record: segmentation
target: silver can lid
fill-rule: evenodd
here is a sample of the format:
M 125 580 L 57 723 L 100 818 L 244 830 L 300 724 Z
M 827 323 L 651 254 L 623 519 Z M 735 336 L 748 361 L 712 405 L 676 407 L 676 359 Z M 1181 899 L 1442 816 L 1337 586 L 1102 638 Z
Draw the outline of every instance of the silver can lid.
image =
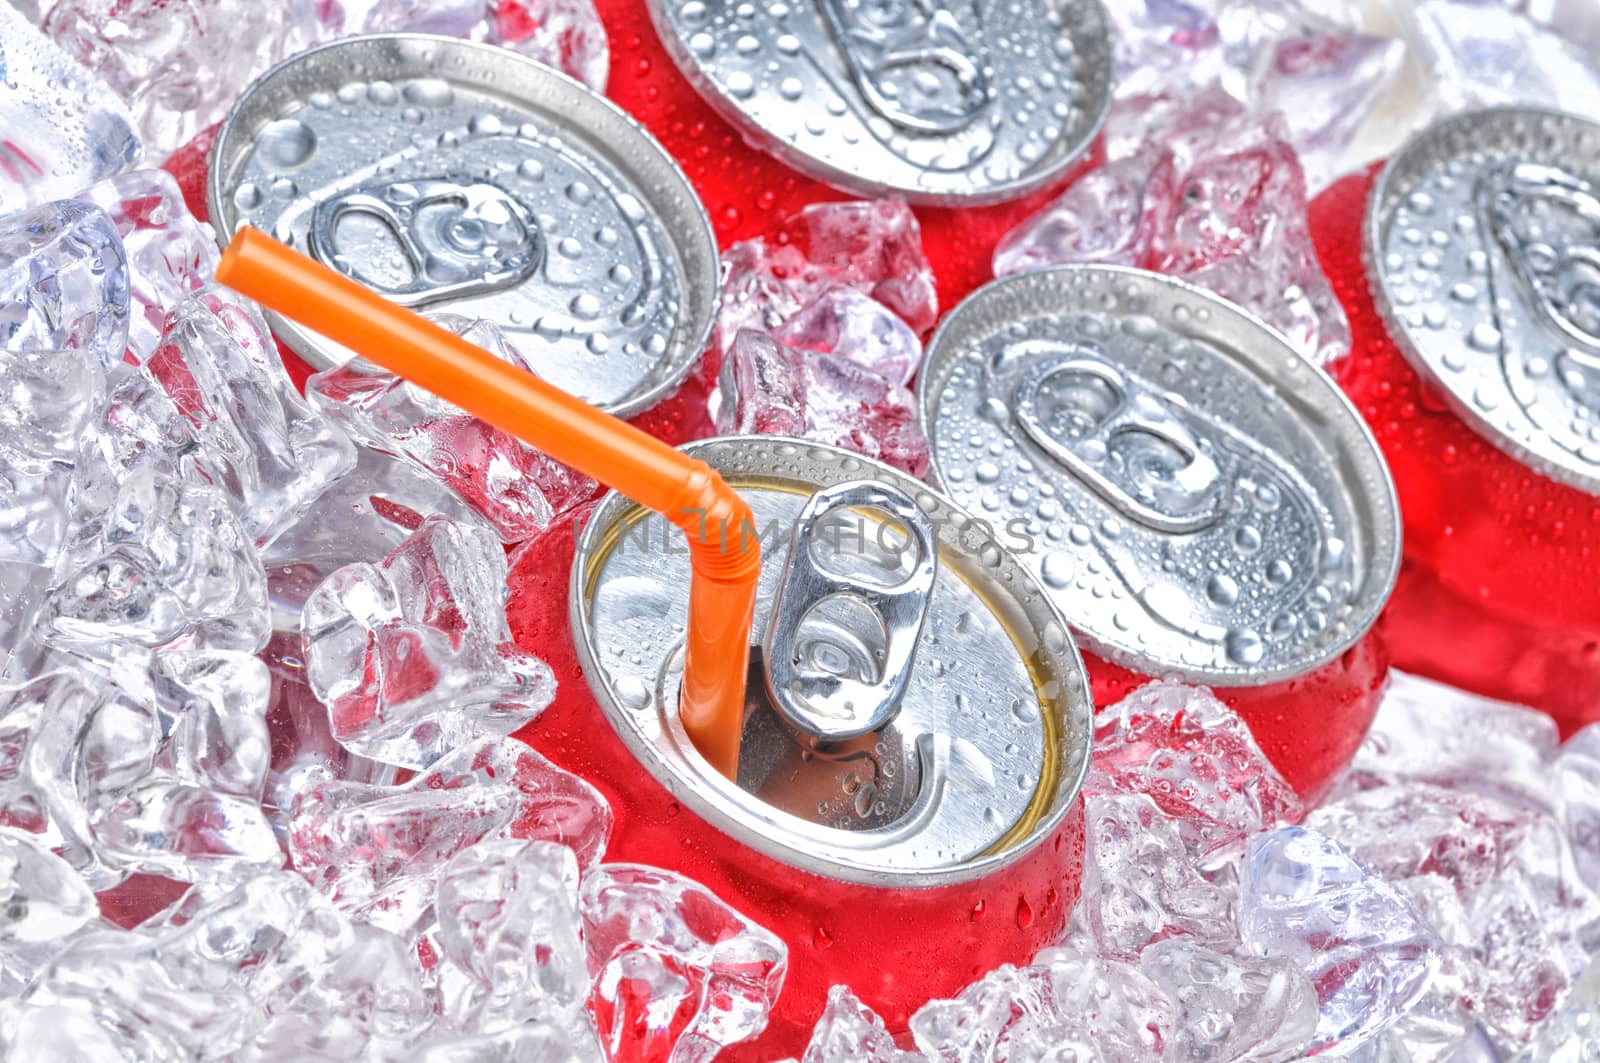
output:
M 957 306 L 934 335 L 919 386 L 919 406 L 932 451 L 932 478 L 962 506 L 994 524 L 997 536 L 1052 593 L 1066 618 L 1099 654 L 1143 673 L 1225 685 L 1258 685 L 1302 675 L 1341 655 L 1370 628 L 1393 587 L 1399 563 L 1399 508 L 1386 464 L 1369 432 L 1343 394 L 1278 333 L 1249 313 L 1191 285 L 1140 270 L 1076 265 L 1024 274 L 991 283 Z
M 846 190 L 872 196 L 899 196 L 915 202 L 958 205 L 1009 199 L 1059 177 L 1095 138 L 1111 101 L 1112 66 L 1107 19 L 1098 0 L 1013 0 L 1002 5 L 940 0 L 818 0 L 814 3 L 752 3 L 745 0 L 650 0 L 650 10 L 662 39 L 687 77 L 712 105 L 770 152 L 794 167 Z
M 876 885 L 930 885 L 979 877 L 1017 858 L 1056 829 L 1074 801 L 1087 765 L 1092 712 L 1085 674 L 1067 626 L 1044 589 L 968 515 L 925 485 L 890 467 L 832 447 L 774 436 L 716 438 L 683 448 L 716 469 L 751 506 L 764 553 L 752 639 L 752 663 L 737 785 L 719 775 L 693 749 L 677 718 L 691 569 L 680 531 L 613 492 L 584 527 L 572 573 L 571 621 L 583 670 L 605 714 L 634 755 L 672 792 L 714 826 L 762 852 L 819 874 Z M 799 673 L 814 680 L 795 685 L 787 706 L 782 688 Z M 821 673 L 852 679 L 830 687 L 813 682 Z M 765 653 L 782 654 L 784 668 L 769 667 Z
M 1367 205 L 1365 253 L 1375 302 L 1396 343 L 1418 373 L 1437 384 L 1452 409 L 1491 443 L 1541 474 L 1600 495 L 1600 124 L 1548 111 L 1506 108 L 1474 112 L 1445 119 L 1415 135 L 1389 160 Z
M 493 321 L 549 382 L 617 415 L 630 416 L 665 396 L 686 375 L 706 345 L 717 302 L 718 256 L 708 217 L 678 166 L 642 128 L 608 101 L 548 67 L 499 48 L 417 33 L 349 38 L 302 53 L 266 73 L 244 92 L 224 124 L 213 148 L 208 195 L 212 220 L 224 244 L 240 226 L 252 225 L 409 306 Z M 349 360 L 350 352 L 279 316 L 273 330 L 313 366 L 324 368 Z

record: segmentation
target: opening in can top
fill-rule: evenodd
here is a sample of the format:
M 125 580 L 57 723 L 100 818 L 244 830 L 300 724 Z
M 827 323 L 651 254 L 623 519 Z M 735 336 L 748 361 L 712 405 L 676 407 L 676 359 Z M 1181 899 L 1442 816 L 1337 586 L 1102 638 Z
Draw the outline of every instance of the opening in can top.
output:
M 1099 0 L 1016 0 L 1003 4 L 917 0 L 865 3 L 860 0 L 818 0 L 814 3 L 750 3 L 739 0 L 649 0 L 657 30 L 685 75 L 714 107 L 787 164 L 846 190 L 866 195 L 892 195 L 923 203 L 966 204 L 1011 198 L 1051 182 L 1091 144 L 1103 121 L 1111 99 L 1112 63 L 1107 21 Z
M 719 258 L 706 212 L 674 161 L 627 115 L 577 82 L 525 57 L 492 46 L 419 34 L 387 34 L 342 40 L 299 54 L 261 76 L 234 106 L 213 147 L 208 195 L 212 220 L 224 244 L 240 226 L 253 225 L 412 309 L 444 311 L 495 322 L 545 379 L 611 413 L 626 417 L 648 407 L 681 382 L 705 346 L 716 307 Z M 275 315 L 273 329 L 310 364 L 323 369 L 349 360 L 350 353 Z
M 1302 675 L 1336 658 L 1367 632 L 1391 591 L 1398 571 L 1400 528 L 1395 488 L 1374 440 L 1343 394 L 1276 331 L 1232 303 L 1172 278 L 1120 267 L 1072 266 L 1013 276 L 985 286 L 951 312 L 933 338 L 918 387 L 920 411 L 933 453 L 932 478 L 966 509 L 988 520 L 1097 653 L 1143 673 L 1223 685 L 1258 685 Z
M 604 713 L 641 764 L 704 819 L 741 842 L 789 864 L 844 880 L 899 887 L 933 886 L 977 878 L 1020 857 L 1056 829 L 1074 802 L 1088 761 L 1092 710 L 1083 668 L 1065 622 L 1044 590 L 973 519 L 940 495 L 895 469 L 835 448 L 778 436 L 716 438 L 683 449 L 716 468 L 752 507 L 763 549 L 749 697 L 737 786 L 721 776 L 694 751 L 677 720 L 689 568 L 668 526 L 619 495 L 608 496 L 583 531 L 572 576 L 571 619 L 580 662 Z M 855 716 L 877 730 L 817 727 L 813 717 L 792 728 L 769 684 L 796 673 L 795 667 L 767 668 L 761 653 L 781 653 L 801 671 L 842 673 L 858 663 L 861 682 L 844 686 L 846 694 L 874 685 L 894 706 L 855 705 Z M 909 665 L 899 662 L 902 635 L 917 643 Z M 775 609 L 797 619 L 773 629 Z M 803 710 L 821 702 L 802 686 Z M 913 622 L 895 622 L 909 608 Z
M 1489 441 L 1532 469 L 1592 494 L 1600 494 L 1600 125 L 1569 115 L 1524 107 L 1471 112 L 1443 120 L 1418 133 L 1390 159 L 1375 186 L 1367 211 L 1365 251 L 1375 302 L 1399 348 L 1418 372 L 1438 385 L 1452 409 Z

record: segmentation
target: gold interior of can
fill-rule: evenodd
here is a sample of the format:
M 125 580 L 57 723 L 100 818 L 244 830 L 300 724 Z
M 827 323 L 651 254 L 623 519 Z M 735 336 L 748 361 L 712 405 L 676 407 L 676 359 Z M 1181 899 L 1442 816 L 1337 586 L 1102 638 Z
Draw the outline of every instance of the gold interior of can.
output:
M 1061 714 L 1058 699 L 1044 693 L 1051 682 L 1045 671 L 1042 649 L 1028 653 L 1023 647 L 1029 643 L 1041 643 L 1041 638 L 1020 638 L 1021 612 L 998 598 L 981 582 L 969 576 L 970 561 L 941 541 L 939 545 L 939 562 L 968 586 L 999 622 L 1025 666 L 1033 686 L 1046 710 L 1040 713 L 1044 737 L 1039 779 L 1028 805 L 1013 826 L 988 847 L 974 856 L 974 860 L 1002 853 L 1028 838 L 1052 809 L 1059 782 L 1061 754 Z M 595 551 L 586 559 L 582 582 L 585 602 L 594 600 L 601 571 L 618 544 L 636 524 L 653 516 L 653 512 L 635 504 L 603 530 Z M 753 477 L 723 476 L 734 489 L 754 489 L 810 497 L 818 488 L 790 481 Z M 870 519 L 872 513 L 852 507 L 852 511 Z

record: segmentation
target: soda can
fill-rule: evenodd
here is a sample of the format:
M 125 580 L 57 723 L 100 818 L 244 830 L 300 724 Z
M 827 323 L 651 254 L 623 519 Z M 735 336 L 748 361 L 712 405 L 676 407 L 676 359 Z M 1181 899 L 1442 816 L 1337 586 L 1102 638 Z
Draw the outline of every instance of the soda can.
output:
M 919 386 L 919 407 L 932 452 L 931 480 L 968 511 L 990 522 L 997 537 L 1049 591 L 1083 642 L 1098 704 L 1149 676 L 1209 686 L 1244 717 L 1268 757 L 1303 795 L 1316 796 L 1354 753 L 1376 709 L 1387 660 L 1370 631 L 1394 583 L 1399 558 L 1399 506 L 1383 459 L 1368 429 L 1335 385 L 1261 320 L 1211 294 L 1171 278 L 1116 266 L 1071 266 L 1013 276 L 980 289 L 949 314 L 932 340 Z
M 1600 584 L 1589 578 L 1600 542 L 1600 125 L 1567 115 L 1530 109 L 1494 109 L 1447 118 L 1415 135 L 1377 174 L 1348 178 L 1317 199 L 1312 211 L 1313 235 L 1352 321 L 1353 354 L 1333 369 L 1374 428 L 1395 473 L 1405 518 L 1405 565 L 1383 628 L 1398 666 L 1489 696 L 1544 708 L 1569 730 L 1600 718 Z
M 1107 20 L 1099 0 L 1021 0 L 988 6 L 930 0 L 819 0 L 815 3 L 756 4 L 735 0 L 650 0 L 649 9 L 662 40 L 684 74 L 709 103 L 759 146 L 799 170 L 842 189 L 868 196 L 897 196 L 917 203 L 963 205 L 1009 199 L 1052 182 L 1093 143 L 1110 104 L 1113 68 Z
M 687 374 L 705 347 L 717 303 L 718 255 L 708 217 L 689 183 L 669 155 L 629 116 L 579 83 L 525 57 L 492 46 L 419 34 L 386 34 L 342 40 L 299 54 L 267 72 L 243 93 L 215 138 L 207 190 L 210 217 L 224 244 L 240 226 L 253 225 L 410 308 L 443 311 L 494 322 L 514 345 L 536 353 L 539 373 L 556 385 L 620 417 L 638 413 L 669 393 Z M 282 317 L 268 315 L 276 334 L 316 369 L 343 363 L 351 354 Z
M 754 510 L 755 526 L 725 532 L 760 536 L 763 554 L 738 781 L 720 776 L 689 743 L 677 715 L 690 570 L 679 530 L 620 496 L 608 495 L 582 529 L 571 570 L 569 626 L 593 700 L 558 700 L 526 737 L 606 792 L 618 814 L 608 857 L 681 870 L 783 938 L 789 946 L 788 977 L 766 1033 L 737 1058 L 768 1059 L 801 1052 L 834 984 L 847 983 L 896 1030 L 929 998 L 950 996 L 998 963 L 1024 963 L 1062 933 L 1076 897 L 1083 845 L 1080 785 L 1087 767 L 1092 713 L 1086 676 L 1068 628 L 1043 588 L 975 522 L 948 499 L 893 468 L 833 447 L 775 436 L 714 438 L 684 448 L 716 469 Z

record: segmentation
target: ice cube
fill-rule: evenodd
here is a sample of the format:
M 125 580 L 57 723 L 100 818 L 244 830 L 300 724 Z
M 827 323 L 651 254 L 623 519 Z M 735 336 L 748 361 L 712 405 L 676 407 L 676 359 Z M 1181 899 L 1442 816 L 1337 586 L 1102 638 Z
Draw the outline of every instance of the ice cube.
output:
M 28 833 L 0 826 L 0 954 L 17 944 L 37 944 L 65 938 L 98 917 L 99 909 L 92 892 L 72 868 Z
M 537 715 L 553 699 L 554 679 L 547 665 L 513 645 L 505 616 L 506 562 L 501 544 L 485 530 L 432 517 L 379 565 L 360 563 L 337 570 L 308 598 L 301 623 L 308 681 L 329 710 L 334 737 L 351 752 L 387 763 L 420 769 L 467 741 L 489 734 L 506 735 Z
M 121 361 L 129 330 L 130 278 L 125 249 L 112 218 L 92 205 L 69 200 L 44 204 L 0 218 L 0 288 L 5 296 L 0 311 L 0 347 L 9 352 L 81 351 L 106 367 Z
M 0 41 L 4 41 L 4 79 L 0 86 L 0 121 L 7 133 L 0 147 L 0 215 L 40 202 L 68 197 L 135 164 L 143 149 L 126 105 L 96 77 L 39 32 L 10 4 L 0 4 Z
M 48 350 L 0 351 L 0 391 L 7 399 L 0 407 L 0 559 L 0 564 L 46 566 L 56 564 L 68 536 L 67 502 L 73 482 L 78 446 L 100 411 L 105 383 L 100 367 L 81 352 Z
M 777 433 L 807 438 L 852 450 L 921 476 L 930 464 L 928 443 L 917 421 L 913 396 L 903 387 L 845 359 L 786 347 L 763 333 L 748 330 L 740 333 L 723 363 L 715 419 L 719 431 L 726 433 Z
M 85 434 L 80 444 L 71 523 L 76 538 L 92 542 L 107 511 L 113 506 L 121 484 L 137 469 L 148 468 L 160 479 L 174 479 L 202 485 L 214 485 L 223 481 L 222 463 L 214 459 L 197 440 L 192 426 L 147 370 L 120 362 L 107 373 L 107 395 L 103 415 L 93 431 Z
M 58 0 L 44 16 L 43 29 L 61 47 L 127 99 L 154 162 L 158 162 L 206 128 L 220 121 L 248 83 L 269 66 L 317 42 L 325 33 L 316 0 L 293 0 L 268 8 L 240 5 L 223 0 L 183 0 L 176 11 L 168 0 Z
M 1279 824 L 1298 820 L 1303 813 L 1299 798 L 1259 748 L 1246 724 L 1208 690 L 1171 682 L 1152 682 L 1096 714 L 1094 752 L 1085 791 L 1092 794 L 1142 794 L 1151 798 L 1176 829 L 1191 859 L 1201 868 L 1229 856 L 1238 856 L 1247 838 Z
M 306 404 L 287 376 L 270 332 L 255 305 L 225 289 L 209 287 L 182 301 L 168 316 L 161 344 L 149 362 L 150 369 L 194 428 L 208 454 L 223 465 L 224 484 L 252 541 L 260 548 L 268 544 L 302 515 L 333 482 L 355 467 L 355 449 L 347 437 Z
M 900 384 L 909 379 L 903 366 L 911 350 L 907 335 L 876 319 L 859 299 L 851 305 L 827 293 L 841 287 L 850 288 L 897 315 L 915 337 L 931 328 L 938 314 L 931 270 L 921 248 L 920 228 L 908 207 L 897 200 L 814 204 L 781 222 L 773 242 L 759 238 L 732 245 L 723 256 L 724 280 L 715 337 L 715 349 L 727 353 L 743 329 L 765 332 L 798 346 L 836 351 Z M 797 334 L 786 338 L 780 334 L 788 323 L 812 303 L 811 317 L 821 319 L 793 326 Z M 912 356 L 920 363 L 920 346 Z
M 1404 893 L 1361 866 L 1329 838 L 1304 828 L 1285 827 L 1252 837 L 1245 863 L 1239 922 L 1243 942 L 1262 955 L 1287 958 L 1297 963 L 1316 988 L 1321 1010 L 1315 1034 L 1308 1048 L 1313 1053 L 1337 1046 L 1341 1054 L 1364 1044 L 1409 1012 L 1426 989 L 1438 963 L 1440 942 Z
M 489 785 L 446 791 L 412 785 L 398 788 L 332 781 L 312 784 L 297 797 L 290 823 L 290 855 L 293 867 L 330 898 L 339 909 L 374 926 L 414 940 L 432 921 L 434 894 L 439 872 L 452 856 L 484 838 L 503 835 L 515 813 L 519 795 L 508 785 Z
M 415 1057 L 416 1063 L 599 1063 L 600 1056 L 590 1054 L 591 1046 L 582 1042 L 575 1042 L 567 1032 L 546 1023 L 534 1022 L 489 1035 L 446 1038 L 429 1041 Z
M 444 960 L 466 974 L 461 992 L 445 1002 L 445 1016 L 455 1029 L 495 1032 L 538 1020 L 573 1032 L 574 1040 L 591 1030 L 584 1008 L 589 982 L 577 916 L 578 866 L 571 849 L 551 842 L 507 840 L 484 841 L 453 856 L 440 875 L 436 902 L 437 934 Z
M 262 553 L 276 628 L 297 630 L 306 599 L 334 570 L 355 562 L 379 562 L 396 549 L 431 515 L 469 526 L 491 527 L 451 489 L 409 463 L 358 444 L 355 469 L 340 478 Z
M 299 631 L 275 631 L 259 657 L 269 670 L 270 692 L 266 714 L 271 754 L 262 801 L 263 809 L 286 845 L 289 813 L 297 796 L 314 783 L 333 779 L 385 785 L 393 782 L 397 769 L 348 752 L 332 736 L 326 708 L 318 701 L 305 678 Z
M 266 718 L 271 683 L 267 666 L 255 657 L 234 651 L 187 651 L 164 654 L 154 662 L 152 692 L 163 717 L 164 747 L 156 765 L 187 782 L 222 793 L 260 800 L 270 761 L 269 737 Z
M 929 1059 L 945 1063 L 962 1063 L 967 1060 L 1022 1060 L 1034 1056 L 1031 1051 L 1055 1015 L 1052 977 L 1044 967 L 1017 967 L 1007 964 L 996 969 L 968 987 L 955 999 L 929 1001 L 910 1018 L 910 1028 L 917 1046 Z
M 1264 115 L 1278 111 L 1288 120 L 1287 136 L 1304 164 L 1313 195 L 1344 170 L 1346 156 L 1362 125 L 1393 82 L 1404 58 L 1403 44 L 1355 30 L 1360 16 L 1341 1 L 1308 3 L 1291 0 L 1207 0 L 1198 4 L 1179 0 L 1136 0 L 1115 5 L 1109 12 L 1116 30 L 1119 106 L 1110 124 L 1109 157 L 1123 159 L 1122 147 L 1130 135 L 1140 140 L 1148 130 L 1128 130 L 1122 120 L 1143 110 L 1143 100 L 1162 97 L 1183 100 L 1211 90 L 1224 91 L 1250 111 Z
M 507 783 L 520 795 L 507 832 L 514 839 L 553 841 L 572 850 L 582 873 L 586 874 L 597 866 L 610 838 L 613 820 L 611 811 L 601 793 L 583 779 L 560 768 L 518 740 L 486 739 L 462 748 L 437 762 L 411 785 L 445 791 Z
M 774 339 L 789 347 L 841 357 L 896 384 L 908 385 L 920 367 L 923 352 L 920 340 L 902 320 L 881 303 L 846 285 L 832 284 L 823 288 L 773 332 Z
M 1253 311 L 1282 332 L 1306 356 L 1320 365 L 1347 352 L 1350 336 L 1346 319 L 1315 254 L 1305 219 L 1307 196 L 1304 174 L 1279 119 L 1274 116 L 1253 129 L 1221 131 L 1216 144 L 1180 177 L 1170 222 L 1157 232 L 1146 267 L 1183 277 Z
M 1590 1063 L 1600 1051 L 1600 958 L 1590 963 L 1559 1010 L 1540 1027 L 1535 1040 L 1516 1057 L 1514 1063 L 1544 1063 L 1548 1061 L 1562 1061 L 1566 1063 Z
M 41 674 L 0 692 L 0 816 L 0 825 L 41 835 L 41 840 L 64 858 L 96 892 L 117 885 L 128 873 L 119 866 L 109 865 L 98 855 L 90 837 L 85 799 L 80 793 L 78 746 L 81 732 L 105 699 L 116 696 L 93 676 L 84 676 L 52 659 Z
M 319 900 L 308 904 L 308 917 L 274 958 L 276 967 L 269 979 L 257 977 L 251 980 L 264 995 L 270 1021 L 256 1036 L 255 1045 L 263 1061 L 308 1058 L 294 1053 L 294 1037 L 313 1051 L 331 1052 L 342 1047 L 348 1053 L 342 1058 L 407 1059 L 413 1054 L 406 1050 L 435 1023 L 435 1002 L 425 982 L 415 949 L 394 935 L 361 923 L 347 926 L 343 917 Z
M 590 0 L 376 0 L 346 0 L 342 30 L 347 33 L 424 32 L 464 38 L 494 44 L 522 54 L 586 83 L 597 92 L 604 92 L 609 69 L 609 47 L 604 25 Z
M 721 1048 L 751 1038 L 765 1028 L 769 1012 L 783 984 L 788 952 L 780 939 L 739 914 L 701 886 L 670 871 L 627 864 L 607 864 L 588 874 L 582 885 L 580 911 L 592 985 L 588 1002 L 606 1050 L 612 1060 L 657 1059 L 680 1063 L 710 1060 Z
M 1171 153 L 1150 146 L 1124 158 L 1106 164 L 1082 176 L 1045 209 L 1005 236 L 995 250 L 993 267 L 997 277 L 1068 262 L 1136 266 L 1146 259 L 1156 230 L 1164 224 L 1174 201 L 1175 163 Z
M 1311 31 L 1287 34 L 1273 42 L 1254 76 L 1248 99 L 1260 110 L 1280 112 L 1286 121 L 1288 136 L 1304 169 L 1308 194 L 1313 197 L 1348 169 L 1346 162 L 1352 144 L 1372 111 L 1392 85 L 1405 60 L 1405 45 L 1397 39 L 1319 27 Z
M 1310 359 L 1320 364 L 1344 354 L 1349 344 L 1348 322 L 1315 255 L 1307 226 L 1305 178 L 1281 115 L 1249 113 L 1219 88 L 1195 95 L 1142 101 L 1121 111 L 1134 128 L 1123 133 L 1124 146 L 1111 149 L 1112 173 L 1091 172 L 1001 242 L 995 265 L 998 273 L 1072 262 L 1114 261 L 1181 277 L 1253 311 L 1279 330 Z
M 72 528 L 67 509 L 79 476 L 77 447 L 98 416 L 104 381 L 99 365 L 85 351 L 0 351 L 0 392 L 8 400 L 0 406 L 0 675 L 19 679 L 35 673 L 45 650 L 36 625 L 54 569 L 67 545 Z
M 338 781 L 309 784 L 299 796 L 291 819 L 290 852 L 294 866 L 344 909 L 382 928 L 414 938 L 429 927 L 439 872 L 452 857 L 481 840 L 509 838 L 556 842 L 571 849 L 581 869 L 595 866 L 611 832 L 611 814 L 600 795 L 588 783 L 558 768 L 522 744 L 511 739 L 486 739 L 461 748 L 399 788 Z
M 939 316 L 933 273 L 922 249 L 920 226 L 908 205 L 899 199 L 810 204 L 784 226 L 802 248 L 809 262 L 830 279 L 860 289 L 899 315 L 919 335 L 931 329 Z
M 119 1055 L 90 1057 L 155 1061 L 228 1058 L 246 1046 L 265 1022 L 267 1005 L 289 996 L 349 943 L 351 932 L 302 879 L 288 872 L 256 876 L 215 897 L 192 901 L 176 921 L 145 931 L 104 931 L 79 937 L 40 974 L 22 1000 L 34 1008 L 61 1008 L 78 1016 L 64 1042 L 70 1044 L 116 1043 Z M 45 1058 L 46 1045 L 62 1036 L 35 1026 L 11 1042 L 14 1047 L 28 1046 L 18 1058 Z
M 284 859 L 276 837 L 256 801 L 181 782 L 152 779 L 109 797 L 91 816 L 90 825 L 98 848 L 115 859 L 139 869 L 181 879 L 219 878 L 229 881 L 282 866 Z
M 1233 916 L 1233 898 L 1224 889 L 1205 880 L 1194 868 L 1176 826 L 1145 794 L 1095 794 L 1086 800 L 1086 849 L 1082 882 L 1083 910 L 1088 926 L 1103 953 L 1111 957 L 1134 961 L 1151 943 L 1177 935 L 1190 936 L 1201 942 L 1225 945 L 1237 939 Z
M 523 541 L 548 526 L 554 517 L 597 494 L 597 482 L 415 385 L 359 360 L 315 375 L 307 383 L 307 395 L 316 407 L 365 446 L 402 458 L 446 484 L 495 527 L 506 542 Z M 449 315 L 436 315 L 434 320 L 509 363 L 531 370 L 531 365 L 508 343 L 495 324 Z
M 1556 802 L 1549 769 L 1559 741 L 1555 723 L 1548 715 L 1522 706 L 1483 698 L 1425 679 L 1392 670 L 1376 717 L 1336 795 L 1410 780 L 1481 793 L 1500 801 L 1551 812 Z
M 1208 2 L 1192 3 L 1185 0 L 1129 0 L 1106 7 L 1113 31 L 1117 94 L 1124 97 L 1144 96 L 1176 88 L 1189 88 L 1219 81 L 1224 61 L 1220 28 Z
M 123 480 L 100 524 L 63 559 L 41 617 L 51 643 L 93 655 L 126 640 L 148 647 L 184 646 L 257 651 L 265 642 L 270 627 L 264 572 L 227 495 L 210 485 L 165 479 L 152 467 L 139 467 Z
M 1445 943 L 1460 947 L 1462 989 L 1473 1011 L 1502 1044 L 1515 1048 L 1526 1044 L 1563 997 L 1588 958 L 1584 944 L 1600 911 L 1600 901 L 1579 877 L 1561 825 L 1547 813 L 1470 791 L 1409 781 L 1350 794 L 1311 813 L 1306 824 L 1336 840 L 1350 854 L 1408 892 Z
M 126 355 L 138 364 L 146 361 L 161 343 L 168 311 L 212 281 L 220 258 L 215 234 L 209 224 L 198 221 L 190 212 L 173 177 L 161 169 L 144 169 L 126 173 L 91 187 L 78 198 L 104 210 L 120 236 L 127 264 L 125 282 L 129 306 Z
M 1049 971 L 1058 1030 L 1093 1045 L 1100 1059 L 1161 1059 L 1173 1042 L 1178 1013 L 1169 997 L 1135 966 L 1097 955 L 1087 942 L 1079 941 L 1041 951 L 1033 963 Z
M 1561 817 L 1578 872 L 1590 888 L 1600 891 L 1600 724 L 1591 724 L 1570 738 L 1561 748 L 1552 765 L 1556 789 L 1560 796 Z
M 609 46 L 604 26 L 591 0 L 491 0 L 489 41 L 535 59 L 576 78 L 598 92 L 605 91 L 609 70 Z
M 1580 114 L 1600 114 L 1600 66 L 1591 52 L 1528 17 L 1519 9 L 1494 0 L 1410 0 L 1395 7 L 1400 25 L 1427 74 L 1430 92 L 1439 110 L 1450 112 L 1490 106 L 1533 105 Z
M 915 1063 L 919 1058 L 917 1054 L 899 1049 L 880 1018 L 859 1000 L 847 986 L 837 985 L 830 990 L 826 1007 L 815 1027 L 800 1063 Z
M 36 626 L 38 609 L 47 592 L 52 574 L 48 567 L 21 562 L 10 562 L 0 566 L 0 684 L 18 681 L 25 677 L 39 674 L 41 663 L 47 649 L 38 634 Z
M 1176 1058 L 1195 1061 L 1274 1060 L 1293 1058 L 1309 1042 L 1318 1023 L 1317 997 L 1314 988 L 1293 962 L 1283 957 L 1255 957 L 1226 954 L 1184 935 L 1155 942 L 1140 956 L 1139 967 L 1178 1006 L 1171 1051 Z

